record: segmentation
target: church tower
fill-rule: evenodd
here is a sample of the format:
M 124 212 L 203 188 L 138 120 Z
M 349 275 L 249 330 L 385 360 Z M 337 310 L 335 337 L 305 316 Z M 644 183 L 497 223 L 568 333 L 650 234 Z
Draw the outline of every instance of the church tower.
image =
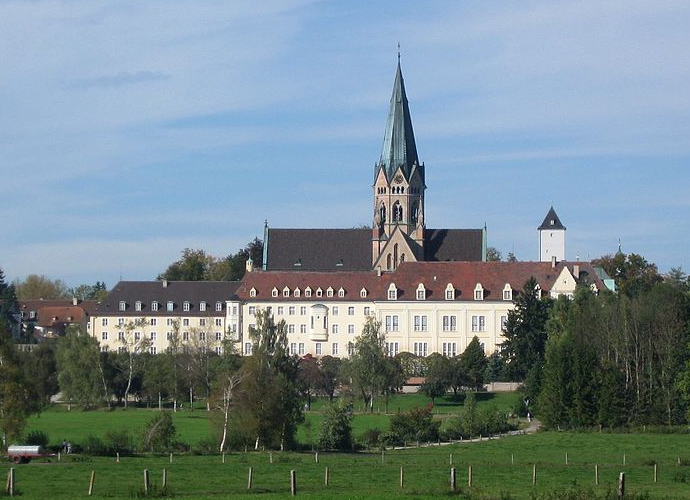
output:
M 424 260 L 424 202 L 425 186 L 424 164 L 419 163 L 407 98 L 398 55 L 398 62 L 380 159 L 374 166 L 374 178 L 373 193 L 374 197 L 373 238 L 373 267 L 385 270 L 394 270 L 400 262 Z
M 561 222 L 553 207 L 551 207 L 544 220 L 538 228 L 540 245 L 540 262 L 550 262 L 555 256 L 556 262 L 565 260 L 565 233 L 566 229 Z

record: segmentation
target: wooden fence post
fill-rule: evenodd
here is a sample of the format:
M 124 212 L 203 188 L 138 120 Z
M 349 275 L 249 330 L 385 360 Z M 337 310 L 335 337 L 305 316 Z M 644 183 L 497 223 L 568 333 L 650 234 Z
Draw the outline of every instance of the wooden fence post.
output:
M 457 486 L 456 479 L 456 468 L 452 467 L 450 471 L 450 486 L 452 491 L 455 491 Z
M 626 464 L 626 455 L 624 452 L 623 457 L 623 466 L 627 465 Z
M 536 464 L 533 465 L 532 481 L 532 485 L 534 486 L 536 485 L 537 475 L 537 471 Z
M 148 495 L 149 491 L 150 483 L 149 471 L 148 469 L 144 469 L 144 478 L 143 476 L 144 484 L 144 491 L 145 495 Z
M 15 470 L 14 468 L 10 468 L 8 473 L 7 486 L 7 492 L 10 496 L 14 496 L 16 487 L 15 480 Z
M 169 463 L 173 463 L 173 454 L 172 451 L 169 455 Z
M 92 496 L 93 492 L 94 485 L 95 481 L 95 470 L 92 470 L 91 472 L 88 491 L 88 496 Z
M 324 486 L 327 487 L 329 486 L 329 468 L 327 467 L 325 467 L 324 476 Z
M 384 464 L 385 462 L 385 451 L 382 451 L 381 454 L 381 463 Z
M 595 485 L 599 486 L 599 469 L 598 464 L 595 464 Z
M 253 468 L 251 467 L 249 467 L 248 472 L 248 476 L 247 489 L 251 489 L 252 488 L 253 472 Z
M 315 463 L 319 463 L 319 456 L 318 452 L 315 452 L 314 458 L 315 462 Z
M 62 452 L 58 451 L 57 456 L 57 461 L 60 462 L 61 460 L 61 453 Z
M 272 452 L 273 451 L 269 452 L 269 463 L 272 464 L 273 464 L 273 456 Z
M 119 452 L 116 452 L 116 463 L 120 463 L 120 456 Z
M 297 491 L 296 480 L 296 474 L 295 470 L 291 470 L 290 473 L 290 482 L 291 496 L 296 496 Z
M 226 460 L 224 459 L 226 458 L 225 456 L 225 452 L 223 452 L 222 455 L 222 462 L 224 465 Z
M 472 472 L 472 468 L 471 464 L 468 468 L 468 487 L 472 488 L 472 482 L 473 476 Z
M 453 453 L 450 453 L 449 458 L 449 465 L 453 465 Z
M 625 474 L 624 472 L 620 472 L 619 476 L 618 487 L 618 497 L 619 499 L 623 499 L 625 494 Z
M 568 454 L 569 453 L 565 452 L 565 465 L 568 466 Z
M 511 454 L 511 465 L 514 465 L 514 454 Z
M 163 468 L 162 479 L 162 487 L 163 489 L 167 488 L 167 476 L 168 476 L 166 468 Z
M 404 468 L 402 465 L 400 468 L 400 488 L 403 489 L 404 487 Z
M 653 479 L 654 483 L 657 483 L 657 465 L 656 463 L 654 464 Z

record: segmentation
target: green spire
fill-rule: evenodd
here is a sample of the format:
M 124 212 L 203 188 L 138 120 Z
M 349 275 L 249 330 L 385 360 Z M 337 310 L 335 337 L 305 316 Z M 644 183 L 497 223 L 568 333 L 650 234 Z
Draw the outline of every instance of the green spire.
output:
M 413 165 L 418 164 L 418 158 L 412 124 L 399 59 L 395 78 L 380 160 L 375 173 L 381 168 L 385 169 L 388 178 L 390 179 L 397 169 L 402 166 L 405 175 L 409 178 Z

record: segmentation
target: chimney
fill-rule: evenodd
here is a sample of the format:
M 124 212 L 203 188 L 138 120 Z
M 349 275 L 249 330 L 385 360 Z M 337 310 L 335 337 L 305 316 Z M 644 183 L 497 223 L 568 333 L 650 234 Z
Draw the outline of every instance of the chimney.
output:
M 77 306 L 79 301 L 78 300 L 76 297 L 73 297 L 72 300 L 72 304 L 73 306 Z
M 556 267 L 557 263 L 557 259 L 555 255 L 554 254 L 551 258 L 551 267 L 554 268 Z
M 376 269 L 377 273 L 377 276 L 380 277 L 381 275 L 381 268 L 379 265 Z
M 168 287 L 168 283 L 167 279 L 165 279 L 162 281 L 162 285 L 164 289 Z
M 580 268 L 579 264 L 575 264 L 573 267 L 573 275 L 576 280 L 579 279 L 580 269 Z

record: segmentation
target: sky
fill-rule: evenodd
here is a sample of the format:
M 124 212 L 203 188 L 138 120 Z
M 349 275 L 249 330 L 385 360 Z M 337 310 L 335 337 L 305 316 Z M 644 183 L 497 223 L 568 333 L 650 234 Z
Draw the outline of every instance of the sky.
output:
M 263 233 L 264 219 L 273 227 L 357 227 L 373 219 L 373 165 L 379 158 L 400 43 L 401 61 L 420 160 L 427 166 L 426 225 L 432 228 L 488 228 L 488 244 L 524 260 L 538 260 L 538 227 L 552 204 L 567 229 L 566 258 L 586 260 L 617 251 L 619 239 L 624 252 L 640 253 L 663 272 L 678 266 L 690 272 L 690 3 L 685 0 L 412 1 L 210 0 L 2 0 L 0 6 L 0 266 L 10 280 L 37 273 L 72 284 L 154 279 L 189 246 L 223 258 Z

